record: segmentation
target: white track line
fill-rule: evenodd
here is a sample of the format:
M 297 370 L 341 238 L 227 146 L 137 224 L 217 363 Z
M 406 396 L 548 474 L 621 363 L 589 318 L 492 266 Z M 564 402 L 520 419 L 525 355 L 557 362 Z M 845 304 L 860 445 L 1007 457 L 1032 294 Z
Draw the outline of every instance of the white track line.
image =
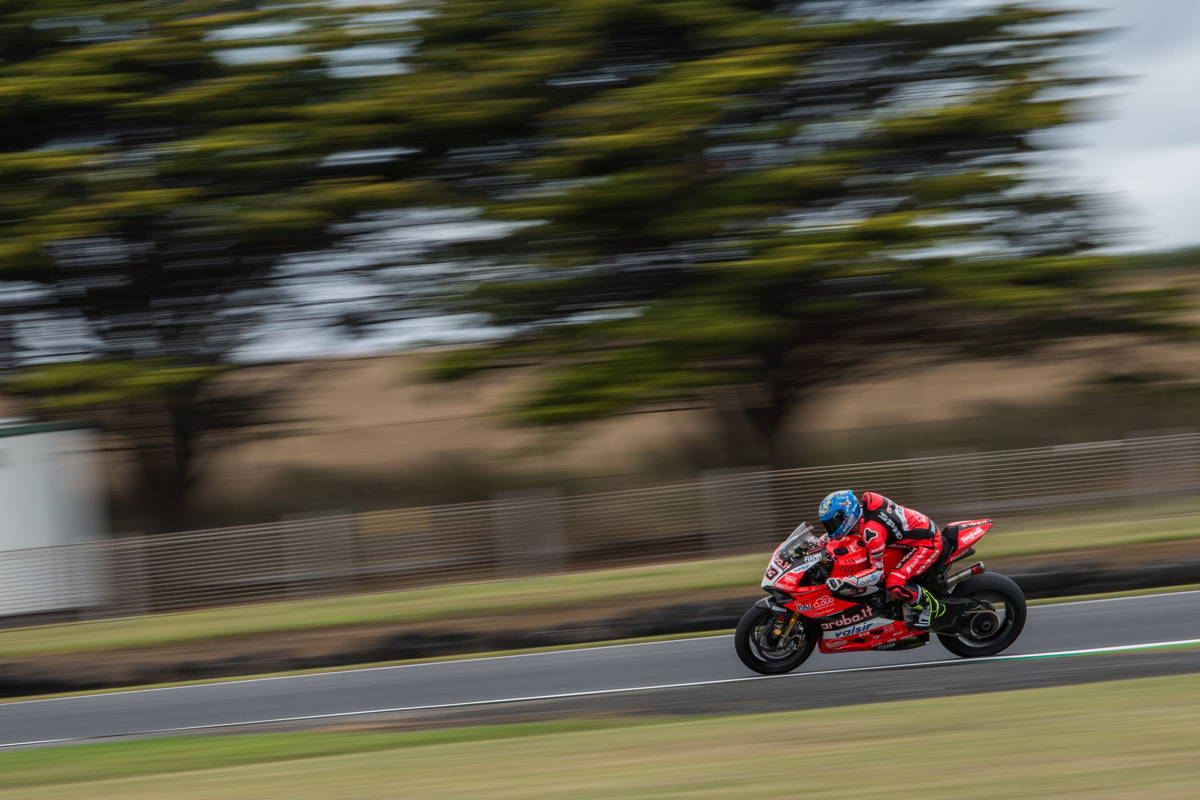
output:
M 152 735 L 342 718 L 392 713 L 399 713 L 554 700 L 710 686 L 776 679 L 795 679 L 841 673 L 878 672 L 921 667 L 946 667 L 1005 661 L 1066 657 L 1092 654 L 1122 652 L 1200 644 L 1200 639 L 1181 640 L 1035 653 L 870 666 L 762 676 L 752 676 L 702 681 L 615 688 L 478 700 L 449 703 L 369 709 L 332 713 L 296 716 L 136 731 L 95 737 L 68 738 L 20 742 L 0 743 L 0 749 L 28 746 L 85 741 L 92 739 Z
M 82 698 L 174 691 L 204 689 L 209 687 L 312 678 L 317 678 L 360 673 L 436 667 L 447 665 L 537 657 L 560 656 L 599 650 L 666 645 L 692 641 L 700 641 L 731 638 L 733 634 L 718 634 L 709 636 L 698 636 L 619 644 L 586 646 L 491 656 L 470 657 L 385 666 L 249 678 L 234 679 L 182 685 L 140 689 L 117 690 L 48 698 L 0 703 L 0 709 L 10 706 L 78 700 Z M 1040 604 L 1029 608 L 1031 612 L 1053 607 L 1168 597 L 1190 594 L 1200 594 L 1200 589 L 1187 591 Z

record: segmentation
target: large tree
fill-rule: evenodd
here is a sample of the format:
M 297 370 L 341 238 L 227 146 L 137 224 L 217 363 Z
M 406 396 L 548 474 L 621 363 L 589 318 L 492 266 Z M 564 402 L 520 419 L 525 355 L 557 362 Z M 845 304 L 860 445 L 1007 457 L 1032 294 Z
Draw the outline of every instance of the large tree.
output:
M 290 255 L 326 250 L 353 233 L 345 226 L 365 211 L 404 205 L 415 188 L 385 171 L 384 157 L 347 156 L 354 138 L 336 116 L 318 113 L 324 105 L 396 69 L 394 54 L 379 48 L 403 40 L 407 15 L 396 13 L 395 3 L 365 4 L 236 0 L 5 0 L 0 5 L 0 276 L 6 289 L 11 389 L 29 398 L 35 414 L 85 416 L 102 422 L 133 455 L 149 530 L 176 528 L 183 522 L 187 496 L 213 432 L 228 432 L 256 419 L 255 397 L 212 383 L 280 298 L 279 284 L 315 267 L 287 260 Z M 324 299 L 318 289 L 299 295 L 300 305 L 319 305 Z
M 437 308 L 482 315 L 504 335 L 498 342 L 447 357 L 440 374 L 451 378 L 488 366 L 539 360 L 551 365 L 550 378 L 523 409 L 529 420 L 556 422 L 589 418 L 649 402 L 723 392 L 772 446 L 788 416 L 823 385 L 885 368 L 898 350 L 930 357 L 1035 347 L 1065 335 L 1160 327 L 1164 297 L 1154 292 L 1107 292 L 1101 279 L 1113 262 L 1088 254 L 1104 241 L 1086 197 L 1065 191 L 1040 157 L 1043 133 L 1079 118 L 1074 97 L 1091 82 L 1071 66 L 1070 55 L 1083 37 L 1064 13 L 1028 4 L 900 3 L 844 0 L 446 0 L 420 25 L 411 70 L 386 91 L 338 110 L 360 122 L 394 129 L 426 175 L 481 218 L 508 223 L 502 235 L 456 243 L 440 263 L 452 289 L 436 299 Z

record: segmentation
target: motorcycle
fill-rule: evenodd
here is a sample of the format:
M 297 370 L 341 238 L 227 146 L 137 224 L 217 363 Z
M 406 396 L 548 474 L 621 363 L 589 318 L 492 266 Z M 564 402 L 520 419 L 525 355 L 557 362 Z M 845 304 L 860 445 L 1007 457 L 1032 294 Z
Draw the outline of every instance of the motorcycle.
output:
M 1004 650 L 1018 638 L 1026 622 L 1027 608 L 1023 592 L 1015 582 L 1001 574 L 987 571 L 982 560 L 951 573 L 953 565 L 975 554 L 974 544 L 993 526 L 993 520 L 983 519 L 948 524 L 942 531 L 944 545 L 941 557 L 917 581 L 942 602 L 945 611 L 926 630 L 910 627 L 914 611 L 876 587 L 829 592 L 825 580 L 855 574 L 867 566 L 870 557 L 856 540 L 831 542 L 825 535 L 818 535 L 808 523 L 801 523 L 773 553 L 760 586 L 768 593 L 744 614 L 735 631 L 735 651 L 748 668 L 765 675 L 789 672 L 804 662 L 818 646 L 821 653 L 910 649 L 928 644 L 931 632 L 949 652 L 962 657 L 991 656 Z M 890 571 L 904 555 L 894 547 L 885 548 L 885 568 Z

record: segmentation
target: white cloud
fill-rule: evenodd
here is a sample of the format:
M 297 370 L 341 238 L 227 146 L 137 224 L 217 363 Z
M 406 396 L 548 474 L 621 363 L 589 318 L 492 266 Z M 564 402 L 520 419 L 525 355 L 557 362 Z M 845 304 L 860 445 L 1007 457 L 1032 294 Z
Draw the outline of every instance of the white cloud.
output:
M 1108 11 L 1096 17 L 1095 24 L 1119 26 L 1124 30 L 1101 45 L 1100 68 L 1106 73 L 1131 78 L 1106 105 L 1106 118 L 1073 130 L 1066 139 L 1077 148 L 1068 169 L 1101 190 L 1114 192 L 1130 216 L 1116 222 L 1142 230 L 1134 244 L 1153 249 L 1200 243 L 1200 227 L 1196 223 L 1196 209 L 1200 204 L 1200 104 L 1195 87 L 1200 70 L 1200 4 L 1193 0 L 1117 0 Z
M 1150 249 L 1164 249 L 1200 243 L 1200 228 L 1197 204 L 1200 199 L 1200 142 L 1185 145 L 1130 151 L 1120 158 L 1108 159 L 1101 153 L 1092 162 L 1092 169 L 1101 174 L 1104 182 L 1116 189 L 1130 214 L 1130 219 L 1118 220 L 1118 224 L 1140 229 L 1139 243 Z

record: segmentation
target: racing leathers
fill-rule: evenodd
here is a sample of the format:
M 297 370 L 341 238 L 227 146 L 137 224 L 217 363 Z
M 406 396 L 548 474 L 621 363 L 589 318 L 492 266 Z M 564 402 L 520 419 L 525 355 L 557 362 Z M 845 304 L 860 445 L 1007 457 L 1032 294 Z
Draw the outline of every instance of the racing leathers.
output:
M 913 586 L 913 581 L 938 560 L 943 548 L 943 539 L 937 526 L 927 515 L 900 505 L 877 493 L 867 491 L 861 495 L 862 519 L 856 529 L 836 544 L 849 549 L 863 549 L 867 566 L 856 573 L 836 579 L 834 583 L 850 589 L 864 589 L 882 583 L 889 594 L 921 612 L 918 621 L 927 627 L 930 616 L 940 616 L 941 604 L 921 587 Z M 905 552 L 900 561 L 889 571 L 885 570 L 884 550 L 893 547 Z

